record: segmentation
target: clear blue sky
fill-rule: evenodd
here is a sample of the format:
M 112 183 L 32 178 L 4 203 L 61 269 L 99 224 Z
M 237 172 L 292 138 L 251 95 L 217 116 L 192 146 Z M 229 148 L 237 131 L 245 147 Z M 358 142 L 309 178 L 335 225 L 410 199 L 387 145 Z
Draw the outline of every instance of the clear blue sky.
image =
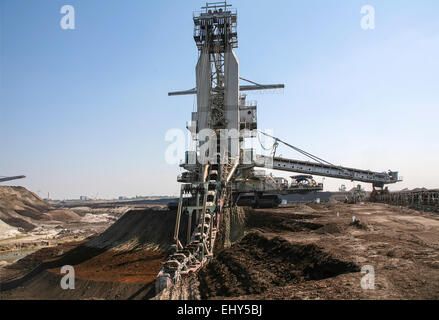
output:
M 164 153 L 169 144 L 163 137 L 170 128 L 184 128 L 194 104 L 194 97 L 168 98 L 167 91 L 194 88 L 197 51 L 192 38 L 192 12 L 205 3 L 201 1 L 89 0 L 1 0 L 0 175 L 26 174 L 28 179 L 16 182 L 41 195 L 50 194 L 52 198 L 77 198 L 81 195 L 104 197 L 177 194 L 176 176 L 181 170 L 164 162 Z M 239 57 L 242 77 L 265 83 L 286 83 L 286 88 L 281 95 L 252 94 L 249 99 L 258 100 L 258 116 L 260 129 L 273 129 L 276 136 L 337 164 L 381 171 L 398 169 L 406 180 L 394 188 L 439 187 L 439 122 L 439 2 L 435 0 L 395 0 L 379 1 L 336 0 L 270 1 L 236 0 L 231 3 L 239 10 Z M 76 12 L 76 30 L 62 30 L 59 23 L 62 16 L 59 9 L 66 4 L 74 5 Z M 368 3 L 376 9 L 376 30 L 362 31 L 360 8 Z M 326 187 L 335 191 L 343 182 L 352 187 L 352 182 L 325 179 Z M 284 148 L 279 150 L 284 156 L 297 157 L 294 153 Z

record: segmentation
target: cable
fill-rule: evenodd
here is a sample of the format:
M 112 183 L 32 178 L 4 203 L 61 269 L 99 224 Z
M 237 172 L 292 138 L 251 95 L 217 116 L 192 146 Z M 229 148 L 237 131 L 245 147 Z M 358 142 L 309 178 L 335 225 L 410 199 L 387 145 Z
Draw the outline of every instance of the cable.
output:
M 268 148 L 264 147 L 264 146 L 261 141 L 260 138 L 259 134 L 258 136 L 257 134 L 258 140 L 263 150 L 268 151 L 270 151 L 271 152 L 275 146 L 277 142 L 276 143 L 276 139 L 275 142 L 271 148 Z
M 329 162 L 303 150 L 287 143 L 277 138 L 270 135 L 259 130 L 258 131 L 258 132 L 264 135 L 273 139 L 277 142 L 280 142 L 291 148 L 296 151 L 315 161 L 321 163 L 319 164 L 324 164 L 333 166 L 334 167 L 339 167 Z
M 240 79 L 249 83 L 253 84 L 257 86 L 262 87 L 262 85 L 252 81 L 245 79 L 241 77 L 238 79 Z

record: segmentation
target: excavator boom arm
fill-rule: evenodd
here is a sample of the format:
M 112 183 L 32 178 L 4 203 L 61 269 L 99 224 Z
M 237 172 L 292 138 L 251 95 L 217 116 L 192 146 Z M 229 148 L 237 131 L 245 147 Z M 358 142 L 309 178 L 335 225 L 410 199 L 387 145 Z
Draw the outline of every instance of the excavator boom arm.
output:
M 376 187 L 382 187 L 387 184 L 392 184 L 402 181 L 398 176 L 398 172 L 376 172 L 365 170 L 349 168 L 322 163 L 312 162 L 276 157 L 275 158 L 259 155 L 256 160 L 256 166 L 271 169 L 290 172 L 294 172 L 318 176 L 328 177 L 368 183 L 372 183 Z

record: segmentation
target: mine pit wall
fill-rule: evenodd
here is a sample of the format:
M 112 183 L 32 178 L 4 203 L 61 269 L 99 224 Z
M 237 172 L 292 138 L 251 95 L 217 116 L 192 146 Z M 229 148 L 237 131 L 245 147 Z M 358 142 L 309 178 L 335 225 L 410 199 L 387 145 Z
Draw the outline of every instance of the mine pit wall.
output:
M 418 210 L 426 211 L 439 212 L 439 190 L 429 190 L 427 191 L 421 191 L 395 192 L 384 194 L 378 195 L 371 201 L 397 206 L 402 206 L 407 207 Z

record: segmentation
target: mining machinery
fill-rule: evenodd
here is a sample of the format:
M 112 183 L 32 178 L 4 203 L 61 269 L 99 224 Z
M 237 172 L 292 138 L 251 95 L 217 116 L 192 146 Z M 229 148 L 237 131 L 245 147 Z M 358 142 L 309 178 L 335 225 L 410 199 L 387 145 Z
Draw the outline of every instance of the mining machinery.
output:
M 186 171 L 178 177 L 181 187 L 177 208 L 174 236 L 175 243 L 156 280 L 156 291 L 160 292 L 176 283 L 183 276 L 197 271 L 213 257 L 216 237 L 221 227 L 223 209 L 236 205 L 240 195 L 250 196 L 250 202 L 258 206 L 278 206 L 277 194 L 283 194 L 303 192 L 303 188 L 287 186 L 282 179 L 260 173 L 259 169 L 271 169 L 302 174 L 307 176 L 298 177 L 301 182 L 311 179 L 310 191 L 322 189 L 323 185 L 313 184 L 311 175 L 371 183 L 374 187 L 382 189 L 384 185 L 399 182 L 398 172 L 375 172 L 337 166 L 292 145 L 258 130 L 257 121 L 257 106 L 255 102 L 247 101 L 246 91 L 284 89 L 284 84 L 262 84 L 240 77 L 238 60 L 234 50 L 238 45 L 237 24 L 238 20 L 237 11 L 226 2 L 206 3 L 202 10 L 193 14 L 194 30 L 194 38 L 199 54 L 196 70 L 196 87 L 190 90 L 170 92 L 168 96 L 189 95 L 197 95 L 197 111 L 192 113 L 191 121 L 187 126 L 193 140 L 195 149 L 186 152 L 184 161 L 180 166 Z M 271 155 L 256 155 L 253 149 L 245 149 L 247 139 L 253 139 L 264 135 L 274 140 Z M 276 157 L 276 149 L 282 143 L 310 159 L 306 161 Z M 180 237 L 182 220 L 186 219 L 186 234 Z
M 314 192 L 319 191 L 323 191 L 323 183 L 317 183 L 311 175 L 297 175 L 291 177 L 293 180 L 289 188 L 292 190 L 296 190 L 298 194 L 299 193 L 305 194 L 314 191 Z
M 16 180 L 21 179 L 27 178 L 25 176 L 21 175 L 21 176 L 5 177 L 0 177 L 0 182 L 4 182 Z
M 367 192 L 363 189 L 361 185 L 357 185 L 357 186 L 353 188 L 348 192 L 347 199 L 346 203 L 354 204 L 362 202 L 366 200 L 367 196 Z

